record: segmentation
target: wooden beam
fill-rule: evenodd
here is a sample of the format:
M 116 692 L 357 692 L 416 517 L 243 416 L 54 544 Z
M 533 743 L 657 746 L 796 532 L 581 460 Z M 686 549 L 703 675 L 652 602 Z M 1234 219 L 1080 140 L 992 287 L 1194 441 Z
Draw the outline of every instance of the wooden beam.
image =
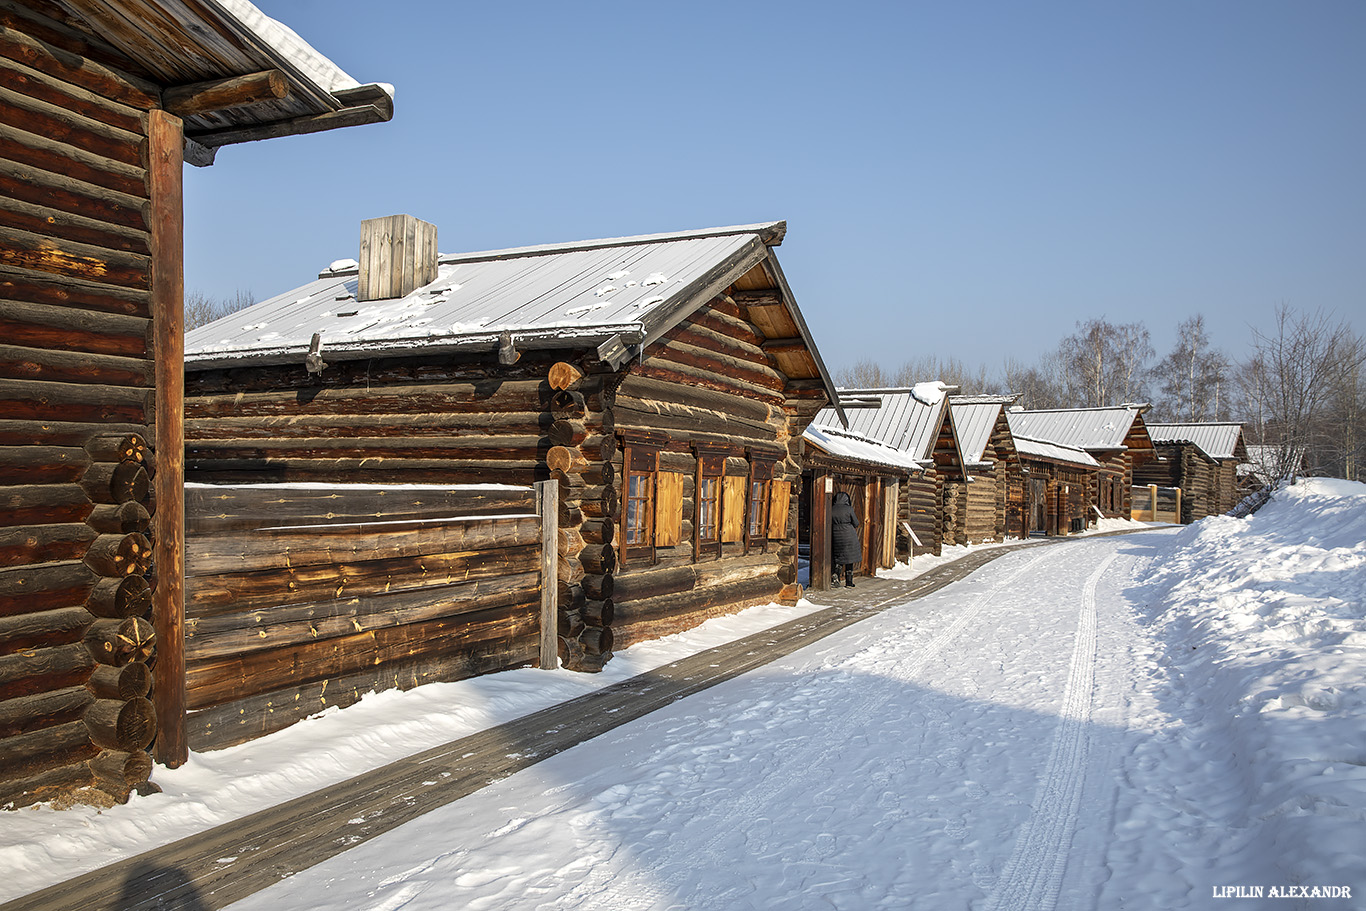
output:
M 149 186 L 151 203 L 152 273 L 152 335 L 156 369 L 155 412 L 155 448 L 158 466 L 154 481 L 156 509 L 154 518 L 156 586 L 153 596 L 153 619 L 157 645 L 154 703 L 158 731 L 153 754 L 158 761 L 174 769 L 188 759 L 185 720 L 184 587 L 184 473 L 183 174 L 183 122 L 165 111 L 151 110 L 148 115 Z
M 163 107 L 169 113 L 181 118 L 242 107 L 286 98 L 290 93 L 290 86 L 284 73 L 276 68 L 251 74 L 166 88 L 162 96 Z
M 761 347 L 765 352 L 770 354 L 799 353 L 806 352 L 809 346 L 805 339 L 798 337 L 769 339 L 761 343 Z
M 558 586 L 555 582 L 558 556 L 558 520 L 559 482 L 551 479 L 535 483 L 538 511 L 541 523 L 541 546 L 540 563 L 541 575 L 540 632 L 540 668 L 545 669 L 555 669 L 559 666 L 558 653 Z

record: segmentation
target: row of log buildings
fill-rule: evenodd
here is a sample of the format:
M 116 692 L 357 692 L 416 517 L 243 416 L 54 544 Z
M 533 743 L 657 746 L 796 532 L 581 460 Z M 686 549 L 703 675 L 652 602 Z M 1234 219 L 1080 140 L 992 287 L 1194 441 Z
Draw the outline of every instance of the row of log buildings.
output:
M 68 792 L 118 801 L 147 780 L 154 758 L 174 766 L 186 757 L 174 720 L 182 715 L 181 589 L 182 181 L 183 162 L 208 166 L 221 145 L 387 120 L 393 113 L 389 89 L 360 84 L 245 0 L 0 0 L 0 329 L 0 502 L 6 518 L 0 530 L 0 805 L 26 803 Z
M 1088 415 L 1067 431 L 1064 416 L 1014 412 L 1012 396 L 954 397 L 938 382 L 905 389 L 835 390 L 777 259 L 784 222 L 439 257 L 434 227 L 402 215 L 364 223 L 358 261 L 337 263 L 297 290 L 182 337 L 181 166 L 211 164 L 219 146 L 389 119 L 393 101 L 386 87 L 359 84 L 245 0 L 0 0 L 4 127 L 0 143 L 0 323 L 8 332 L 0 354 L 0 491 L 8 516 L 0 542 L 0 805 L 95 789 L 117 801 L 147 781 L 154 760 L 177 766 L 187 753 L 267 731 L 302 710 L 249 718 L 327 691 L 448 679 L 539 662 L 597 671 L 617 649 L 750 604 L 799 597 L 800 544 L 810 548 L 813 588 L 827 579 L 824 508 L 835 490 L 849 490 L 865 520 L 863 572 L 949 545 L 1072 530 L 1098 515 L 1124 515 L 1135 465 L 1152 449 L 1135 406 Z M 377 555 L 361 593 L 338 553 L 357 553 L 382 536 L 397 548 Z M 553 479 L 559 492 L 548 527 L 525 513 L 531 485 Z M 325 526 L 306 507 L 299 485 L 328 488 Z M 557 597 L 553 620 L 535 611 L 550 577 Z M 412 627 L 374 627 L 371 618 L 402 612 Z M 187 543 L 185 482 L 194 485 Z M 554 528 L 553 553 L 535 535 Z

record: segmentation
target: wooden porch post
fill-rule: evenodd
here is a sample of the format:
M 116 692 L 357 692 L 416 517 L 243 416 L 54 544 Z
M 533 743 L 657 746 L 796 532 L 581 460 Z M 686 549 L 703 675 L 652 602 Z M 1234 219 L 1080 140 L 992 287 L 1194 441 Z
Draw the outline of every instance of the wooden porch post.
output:
M 188 758 L 185 722 L 186 691 L 184 639 L 184 454 L 183 405 L 184 384 L 183 263 L 183 122 L 162 110 L 150 110 L 148 116 L 149 193 L 151 206 L 152 290 L 151 302 L 155 367 L 155 513 L 154 520 L 156 583 L 153 599 L 153 623 L 156 636 L 156 661 L 153 697 L 158 730 L 153 749 L 154 759 L 171 768 L 178 767 Z
M 535 483 L 537 512 L 541 521 L 541 550 L 540 667 L 544 669 L 554 669 L 558 667 L 558 581 L 557 575 L 558 557 L 558 517 L 559 483 L 555 478 Z
M 828 474 L 816 473 L 813 479 L 811 494 L 811 506 L 809 588 L 815 591 L 829 590 L 831 571 L 831 547 L 830 510 L 832 502 L 832 480 Z

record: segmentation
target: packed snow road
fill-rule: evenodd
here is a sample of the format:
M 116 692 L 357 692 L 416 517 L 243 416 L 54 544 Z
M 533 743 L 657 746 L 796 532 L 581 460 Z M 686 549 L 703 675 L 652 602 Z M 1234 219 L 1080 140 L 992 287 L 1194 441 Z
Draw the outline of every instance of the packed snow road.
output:
M 1144 578 L 1174 537 L 1161 531 L 1015 551 L 934 595 L 887 611 L 781 660 L 572 749 L 235 904 L 234 909 L 466 909 L 1025 908 L 1157 907 L 1136 891 L 1153 871 L 1145 840 L 1115 838 L 1115 809 L 1135 744 L 1129 716 L 1136 685 L 1150 685 L 1152 658 L 1142 625 Z

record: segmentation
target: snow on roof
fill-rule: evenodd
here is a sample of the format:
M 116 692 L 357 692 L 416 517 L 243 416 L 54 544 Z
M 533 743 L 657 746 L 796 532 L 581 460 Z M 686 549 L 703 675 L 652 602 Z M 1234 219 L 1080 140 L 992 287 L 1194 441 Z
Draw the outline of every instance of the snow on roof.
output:
M 357 268 L 346 261 L 335 261 L 318 279 L 186 334 L 186 363 L 191 368 L 246 362 L 301 361 L 315 332 L 321 336 L 322 356 L 369 356 L 412 349 L 496 345 L 501 333 L 511 333 L 519 347 L 596 344 L 618 334 L 629 344 L 645 344 L 673 324 L 667 320 L 678 308 L 696 304 L 699 295 L 711 295 L 718 274 L 746 270 L 761 260 L 780 222 L 694 232 L 581 242 L 568 245 L 520 248 L 440 257 L 437 279 L 402 298 L 359 303 Z
M 1013 433 L 1013 439 L 1017 452 L 1023 457 L 1033 457 L 1062 462 L 1089 468 L 1099 468 L 1099 463 L 1083 449 L 1052 442 L 1033 439 Z
M 1234 422 L 1207 422 L 1203 423 L 1176 423 L 1148 424 L 1147 429 L 1154 443 L 1192 443 L 1208 457 L 1215 460 L 1222 460 L 1245 457 L 1248 453 L 1242 447 L 1242 424 Z
M 949 400 L 951 417 L 965 463 L 969 466 L 982 465 L 984 453 L 1003 407 L 1015 401 L 1019 396 L 951 396 Z
M 813 424 L 803 433 L 803 439 L 828 455 L 841 457 L 867 463 L 904 470 L 923 470 L 928 464 L 914 458 L 910 453 L 890 447 L 884 443 L 844 430 L 837 426 Z M 827 409 L 832 416 L 834 409 Z
M 919 384 L 915 387 L 856 389 L 839 389 L 839 395 L 848 419 L 848 431 L 906 452 L 920 463 L 931 460 L 947 401 L 939 384 Z M 811 423 L 824 426 L 835 426 L 838 421 L 833 408 L 827 407 L 818 413 Z M 925 399 L 936 399 L 932 403 Z
M 1125 440 L 1135 421 L 1148 406 L 1144 404 L 1126 404 L 1112 407 L 1026 411 L 1008 411 L 1008 419 L 1012 435 L 1087 450 L 1121 450 L 1126 448 Z
M 218 0 L 219 5 L 283 56 L 300 72 L 321 88 L 330 93 L 358 87 L 360 83 L 315 49 L 288 26 L 266 15 L 248 0 Z M 393 88 L 388 87 L 390 96 Z

